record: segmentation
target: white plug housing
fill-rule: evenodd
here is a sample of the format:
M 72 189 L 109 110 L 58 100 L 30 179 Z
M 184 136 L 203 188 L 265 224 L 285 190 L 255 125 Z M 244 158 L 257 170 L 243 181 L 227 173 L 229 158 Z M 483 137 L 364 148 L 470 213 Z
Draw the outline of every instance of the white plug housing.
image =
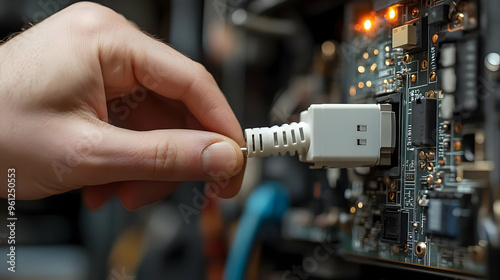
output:
M 292 155 L 298 154 L 300 161 L 312 163 L 312 168 L 339 168 L 381 165 L 389 165 L 392 153 L 395 147 L 396 133 L 395 115 L 390 104 L 319 104 L 310 106 L 308 110 L 301 112 L 301 122 L 283 125 L 279 127 L 246 129 L 245 134 L 247 141 L 248 157 L 262 157 L 288 153 Z
M 391 111 L 392 107 L 388 104 L 323 104 L 319 105 L 311 105 L 308 110 L 301 113 L 301 120 L 309 125 L 311 136 L 311 143 L 307 153 L 300 156 L 300 161 L 314 163 L 313 168 L 321 168 L 325 167 L 336 168 L 369 166 L 390 164 L 390 158 L 395 146 L 395 114 Z

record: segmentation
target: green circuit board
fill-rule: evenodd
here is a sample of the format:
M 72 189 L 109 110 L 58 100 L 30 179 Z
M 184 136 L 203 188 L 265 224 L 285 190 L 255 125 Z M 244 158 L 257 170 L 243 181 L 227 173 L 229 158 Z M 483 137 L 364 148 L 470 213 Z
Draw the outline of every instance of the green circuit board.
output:
M 481 158 L 477 151 L 481 143 L 481 130 L 462 121 L 469 116 L 456 107 L 450 108 L 450 98 L 459 98 L 461 80 L 469 77 L 449 70 L 478 54 L 471 47 L 477 43 L 472 24 L 465 21 L 463 12 L 455 22 L 448 17 L 457 17 L 449 13 L 451 7 L 442 1 L 406 1 L 374 11 L 358 13 L 352 6 L 349 11 L 355 16 L 344 49 L 348 50 L 346 60 L 346 99 L 348 103 L 390 103 L 397 118 L 397 143 L 390 166 L 349 170 L 351 185 L 348 197 L 350 202 L 349 215 L 353 227 L 342 232 L 342 245 L 349 254 L 405 265 L 413 265 L 482 278 L 486 272 L 486 266 L 481 258 L 481 237 L 475 230 L 483 185 L 466 171 L 480 165 Z M 469 46 L 467 57 L 461 56 Z M 465 18 L 470 19 L 476 15 L 469 14 Z

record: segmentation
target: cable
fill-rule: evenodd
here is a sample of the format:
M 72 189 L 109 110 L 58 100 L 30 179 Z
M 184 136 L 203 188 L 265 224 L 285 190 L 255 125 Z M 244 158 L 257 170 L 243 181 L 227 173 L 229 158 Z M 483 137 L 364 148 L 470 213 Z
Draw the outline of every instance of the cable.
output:
M 280 126 L 246 129 L 245 134 L 247 142 L 247 157 L 263 157 L 289 154 L 293 156 L 298 153 L 300 161 L 312 163 L 314 168 L 321 168 L 326 167 L 339 168 L 369 166 L 390 164 L 391 154 L 395 149 L 396 132 L 395 115 L 390 104 L 320 104 L 312 105 L 301 113 L 301 121 L 297 123 L 285 124 Z
M 272 155 L 276 156 L 279 154 L 284 155 L 287 153 L 294 156 L 296 152 L 300 155 L 306 153 L 309 148 L 310 142 L 310 133 L 308 124 L 303 122 L 295 123 L 285 124 L 279 127 L 278 126 L 248 129 L 245 130 L 245 134 L 247 141 L 247 153 L 249 157 L 264 157 Z
M 224 279 L 229 280 L 243 280 L 245 275 L 248 260 L 251 255 L 254 242 L 261 225 L 265 222 L 275 222 L 280 221 L 289 206 L 289 198 L 282 185 L 276 182 L 263 182 L 257 189 L 252 192 L 247 201 L 244 211 L 237 228 L 227 260 Z

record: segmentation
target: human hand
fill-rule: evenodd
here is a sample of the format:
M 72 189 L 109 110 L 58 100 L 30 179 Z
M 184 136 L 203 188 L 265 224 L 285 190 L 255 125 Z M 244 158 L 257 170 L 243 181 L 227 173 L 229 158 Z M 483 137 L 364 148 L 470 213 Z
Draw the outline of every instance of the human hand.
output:
M 243 175 L 244 158 L 239 147 L 245 145 L 240 125 L 213 78 L 204 67 L 142 32 L 120 15 L 107 8 L 91 3 L 78 3 L 65 9 L 17 36 L 0 47 L 0 100 L 3 108 L 0 112 L 0 163 L 2 176 L 6 176 L 7 168 L 16 168 L 16 199 L 37 199 L 83 187 L 83 201 L 92 209 L 98 208 L 108 199 L 117 194 L 126 209 L 134 209 L 160 200 L 172 192 L 184 180 L 206 180 L 223 197 L 232 197 L 239 189 Z M 127 114 L 113 103 L 114 99 L 131 97 L 138 101 L 131 104 Z M 0 197 L 7 197 L 7 188 L 1 188 Z M 108 115 L 112 120 L 114 114 L 119 122 L 108 123 Z

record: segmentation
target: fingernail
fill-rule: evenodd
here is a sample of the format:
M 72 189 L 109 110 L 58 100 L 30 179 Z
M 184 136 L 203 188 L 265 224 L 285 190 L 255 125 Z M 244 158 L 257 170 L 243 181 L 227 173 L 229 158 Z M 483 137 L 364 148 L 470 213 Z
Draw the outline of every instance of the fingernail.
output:
M 202 158 L 201 167 L 203 173 L 208 176 L 214 178 L 228 178 L 234 175 L 235 167 L 237 159 L 235 150 L 229 143 L 223 142 L 217 142 L 205 148 L 202 154 Z

